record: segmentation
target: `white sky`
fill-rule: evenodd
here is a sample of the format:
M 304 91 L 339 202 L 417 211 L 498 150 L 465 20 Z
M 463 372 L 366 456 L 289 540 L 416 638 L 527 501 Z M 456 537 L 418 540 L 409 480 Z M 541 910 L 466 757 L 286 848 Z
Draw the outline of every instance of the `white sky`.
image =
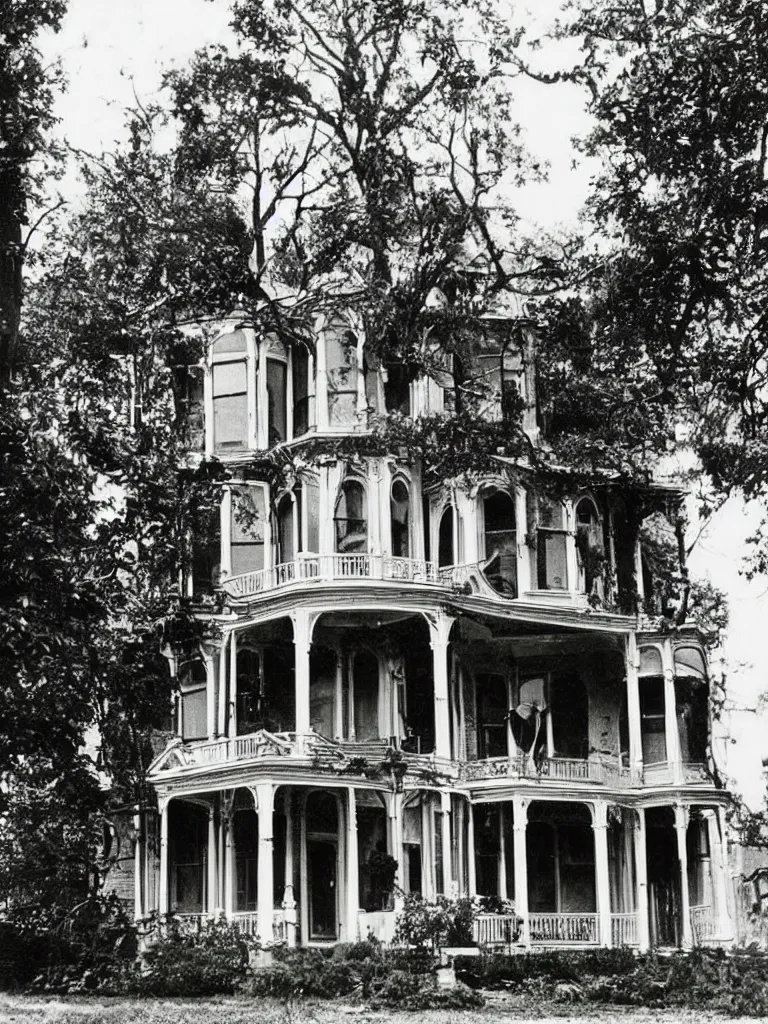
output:
M 124 110 L 134 104 L 133 88 L 143 103 L 158 97 L 161 68 L 184 62 L 198 46 L 228 38 L 228 3 L 224 0 L 70 0 L 62 32 L 43 41 L 46 54 L 61 57 L 69 82 L 68 92 L 59 98 L 58 111 L 67 140 L 76 148 L 98 152 L 120 137 Z M 731 630 L 724 653 L 733 705 L 754 708 L 759 694 L 768 688 L 768 646 L 763 642 L 762 629 L 768 630 L 768 578 L 749 582 L 740 574 L 741 560 L 758 516 L 734 500 L 718 513 L 699 540 L 690 563 L 694 573 L 707 576 L 728 593 L 731 607 Z M 548 185 L 527 188 L 519 202 L 525 219 L 551 229 L 560 223 L 572 223 L 587 191 L 588 169 L 573 170 L 570 138 L 587 127 L 581 94 L 567 86 L 548 87 L 530 83 L 521 93 L 517 115 L 527 132 L 528 147 L 552 166 Z M 736 788 L 751 803 L 758 806 L 766 789 L 761 776 L 761 758 L 768 755 L 768 716 L 739 711 L 732 712 L 720 735 L 730 732 L 735 742 L 720 739 L 715 748 L 719 764 L 727 753 L 726 769 Z M 539 23 L 559 10 L 561 0 L 531 0 L 517 7 Z M 551 59 L 551 49 L 536 58 L 541 62 Z

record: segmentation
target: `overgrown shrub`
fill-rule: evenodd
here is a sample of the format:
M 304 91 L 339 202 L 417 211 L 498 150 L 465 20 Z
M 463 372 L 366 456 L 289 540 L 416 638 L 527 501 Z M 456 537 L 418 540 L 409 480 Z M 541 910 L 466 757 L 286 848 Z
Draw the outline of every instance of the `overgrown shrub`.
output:
M 524 954 L 488 954 L 477 957 L 459 956 L 454 961 L 457 977 L 472 988 L 503 989 L 518 989 L 528 979 L 540 977 L 556 982 L 577 982 L 589 977 L 604 975 L 625 975 L 635 970 L 638 958 L 630 950 L 618 948 L 577 951 L 546 951 Z
M 335 955 L 335 950 L 302 949 L 283 949 L 275 954 L 275 962 L 269 966 L 255 970 L 241 990 L 246 994 L 253 996 L 272 996 L 280 998 L 293 998 L 298 996 L 328 998 L 350 994 L 362 985 L 360 976 L 369 958 L 347 960 Z
M 233 993 L 246 977 L 249 966 L 249 954 L 253 944 L 243 937 L 235 925 L 222 921 L 212 922 L 198 932 L 186 934 L 175 919 L 171 919 L 144 954 L 140 967 L 134 974 L 128 986 L 129 990 L 141 995 L 164 996 L 202 996 Z
M 480 995 L 461 983 L 452 988 L 439 988 L 432 975 L 419 975 L 397 970 L 391 970 L 372 985 L 369 1000 L 372 1009 L 391 1008 L 406 1010 L 448 1009 L 477 1008 L 484 1006 L 484 1001 Z
M 428 947 L 435 951 L 444 946 L 468 946 L 475 945 L 472 932 L 477 909 L 472 899 L 468 897 L 453 899 L 443 896 L 428 900 L 417 893 L 407 893 L 404 898 L 403 908 L 398 915 L 396 923 L 395 940 L 403 945 Z

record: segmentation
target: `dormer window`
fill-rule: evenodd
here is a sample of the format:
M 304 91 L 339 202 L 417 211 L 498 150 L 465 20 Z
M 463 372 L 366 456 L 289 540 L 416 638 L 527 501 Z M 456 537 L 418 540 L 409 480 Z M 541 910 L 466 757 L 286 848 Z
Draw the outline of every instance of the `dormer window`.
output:
M 248 347 L 245 332 L 237 330 L 218 339 L 213 346 L 212 358 L 213 439 L 215 452 L 223 454 L 248 448 L 249 431 L 248 426 Z
M 343 481 L 336 505 L 334 519 L 336 535 L 336 550 L 340 553 L 367 552 L 367 513 L 365 488 L 359 481 L 352 479 Z

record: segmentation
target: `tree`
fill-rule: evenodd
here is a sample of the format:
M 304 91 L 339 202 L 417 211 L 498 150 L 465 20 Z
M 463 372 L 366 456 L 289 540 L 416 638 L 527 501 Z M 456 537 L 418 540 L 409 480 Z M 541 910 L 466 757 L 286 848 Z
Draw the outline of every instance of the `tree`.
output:
M 60 82 L 59 69 L 45 64 L 34 42 L 41 29 L 58 30 L 66 8 L 66 0 L 10 0 L 0 11 L 0 388 L 6 382 L 14 363 L 22 301 L 22 268 L 30 235 L 28 225 L 30 208 L 39 197 L 53 167 L 45 157 L 50 150 L 49 131 L 54 121 L 52 113 L 52 91 Z

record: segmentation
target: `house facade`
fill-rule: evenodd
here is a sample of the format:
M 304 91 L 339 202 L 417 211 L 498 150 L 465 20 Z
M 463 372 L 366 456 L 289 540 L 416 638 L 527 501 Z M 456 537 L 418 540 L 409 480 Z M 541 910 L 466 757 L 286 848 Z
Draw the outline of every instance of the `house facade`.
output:
M 522 946 L 684 946 L 733 940 L 727 893 L 725 812 L 729 799 L 710 769 L 707 664 L 695 628 L 661 629 L 657 615 L 619 610 L 622 596 L 651 586 L 638 533 L 637 502 L 658 517 L 681 499 L 674 487 L 650 484 L 635 495 L 605 476 L 589 488 L 542 491 L 526 466 L 501 454 L 493 473 L 436 482 L 405 448 L 351 456 L 349 440 L 367 436 L 377 416 L 451 415 L 456 403 L 451 367 L 409 382 L 398 365 L 375 364 L 350 326 L 338 320 L 318 324 L 313 349 L 260 338 L 233 318 L 214 340 L 204 366 L 189 369 L 184 384 L 189 421 L 204 456 L 226 466 L 220 515 L 201 539 L 184 586 L 211 637 L 196 656 L 179 659 L 175 734 L 148 772 L 158 807 L 136 844 L 136 917 L 173 913 L 196 922 L 222 913 L 265 943 L 321 945 L 373 935 L 391 939 L 401 893 L 489 896 L 475 926 L 478 942 Z M 538 446 L 532 328 L 520 322 L 512 332 L 492 323 L 470 369 L 482 390 L 478 416 L 499 419 L 512 388 L 524 406 L 523 428 Z M 395 896 L 383 885 L 381 864 L 397 862 Z M 280 453 L 281 473 L 266 472 L 256 453 Z

